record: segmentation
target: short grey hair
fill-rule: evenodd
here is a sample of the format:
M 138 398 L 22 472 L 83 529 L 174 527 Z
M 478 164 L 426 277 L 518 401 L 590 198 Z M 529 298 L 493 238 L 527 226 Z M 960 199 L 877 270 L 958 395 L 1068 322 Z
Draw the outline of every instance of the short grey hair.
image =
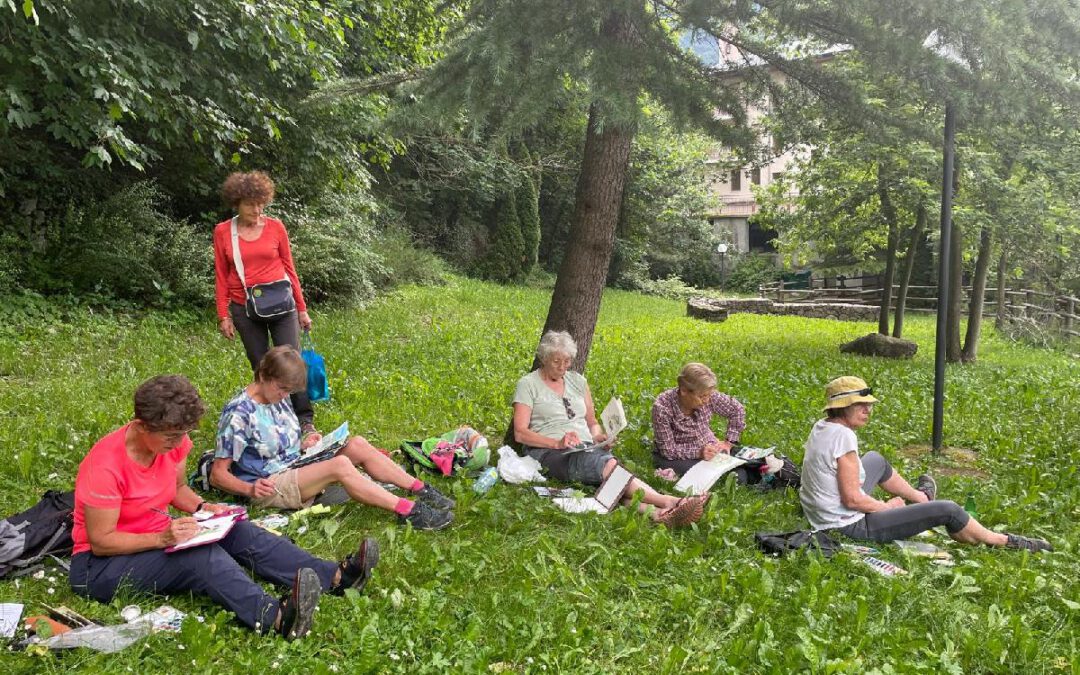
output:
M 541 339 L 536 352 L 537 359 L 543 364 L 548 362 L 551 357 L 557 354 L 563 354 L 574 360 L 577 354 L 577 347 L 576 343 L 569 333 L 565 331 L 547 331 Z

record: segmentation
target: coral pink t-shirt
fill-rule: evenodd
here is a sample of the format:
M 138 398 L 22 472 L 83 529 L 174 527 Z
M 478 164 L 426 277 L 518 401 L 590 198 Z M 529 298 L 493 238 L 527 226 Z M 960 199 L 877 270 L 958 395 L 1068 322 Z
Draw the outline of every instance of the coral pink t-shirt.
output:
M 186 436 L 178 446 L 167 453 L 156 456 L 149 467 L 140 466 L 127 455 L 125 440 L 129 425 L 125 425 L 102 438 L 93 447 L 80 464 L 75 483 L 75 500 L 73 536 L 73 554 L 89 551 L 91 547 L 86 533 L 84 507 L 120 510 L 116 531 L 132 533 L 154 533 L 167 529 L 170 518 L 150 509 L 155 508 L 165 511 L 175 496 L 177 484 L 177 465 L 183 465 L 192 446 L 191 440 Z

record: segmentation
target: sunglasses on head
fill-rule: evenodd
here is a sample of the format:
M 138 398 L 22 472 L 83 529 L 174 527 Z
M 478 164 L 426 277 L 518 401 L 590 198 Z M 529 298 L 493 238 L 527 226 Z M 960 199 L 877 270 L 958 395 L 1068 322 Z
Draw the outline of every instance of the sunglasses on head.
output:
M 829 396 L 830 400 L 852 395 L 865 396 L 871 395 L 873 391 L 872 387 L 867 387 L 862 389 L 850 391 L 842 392 Z
M 575 418 L 576 414 L 573 408 L 569 399 L 565 397 L 561 399 L 568 417 L 571 420 Z

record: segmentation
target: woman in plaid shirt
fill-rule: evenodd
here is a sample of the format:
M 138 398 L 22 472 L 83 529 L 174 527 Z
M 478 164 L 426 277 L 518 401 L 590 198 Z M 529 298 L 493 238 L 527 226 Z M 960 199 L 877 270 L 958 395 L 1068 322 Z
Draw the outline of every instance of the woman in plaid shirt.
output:
M 652 424 L 654 436 L 654 465 L 660 469 L 671 469 L 680 477 L 700 460 L 710 460 L 719 453 L 729 453 L 738 440 L 745 426 L 745 408 L 735 397 L 716 392 L 717 378 L 708 366 L 693 362 L 684 365 L 678 376 L 678 386 L 663 392 L 656 399 L 652 408 Z M 714 414 L 728 419 L 724 440 L 719 440 L 709 424 Z M 747 475 L 741 468 L 736 470 L 740 483 L 747 483 Z

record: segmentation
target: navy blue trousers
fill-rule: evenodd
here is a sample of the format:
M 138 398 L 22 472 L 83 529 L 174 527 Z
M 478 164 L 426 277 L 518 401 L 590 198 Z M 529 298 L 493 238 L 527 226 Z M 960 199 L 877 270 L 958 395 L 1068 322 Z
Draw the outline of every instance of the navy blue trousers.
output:
M 133 590 L 166 595 L 187 592 L 205 595 L 235 613 L 238 619 L 247 626 L 263 632 L 271 630 L 279 609 L 279 602 L 249 577 L 248 571 L 273 584 L 292 587 L 298 569 L 308 567 L 316 571 L 325 590 L 330 587 L 338 567 L 337 563 L 317 558 L 282 537 L 278 537 L 246 521 L 240 521 L 220 542 L 173 553 L 155 550 L 117 556 L 97 556 L 90 552 L 82 552 L 72 557 L 69 580 L 73 591 L 101 602 L 109 602 L 122 584 Z

